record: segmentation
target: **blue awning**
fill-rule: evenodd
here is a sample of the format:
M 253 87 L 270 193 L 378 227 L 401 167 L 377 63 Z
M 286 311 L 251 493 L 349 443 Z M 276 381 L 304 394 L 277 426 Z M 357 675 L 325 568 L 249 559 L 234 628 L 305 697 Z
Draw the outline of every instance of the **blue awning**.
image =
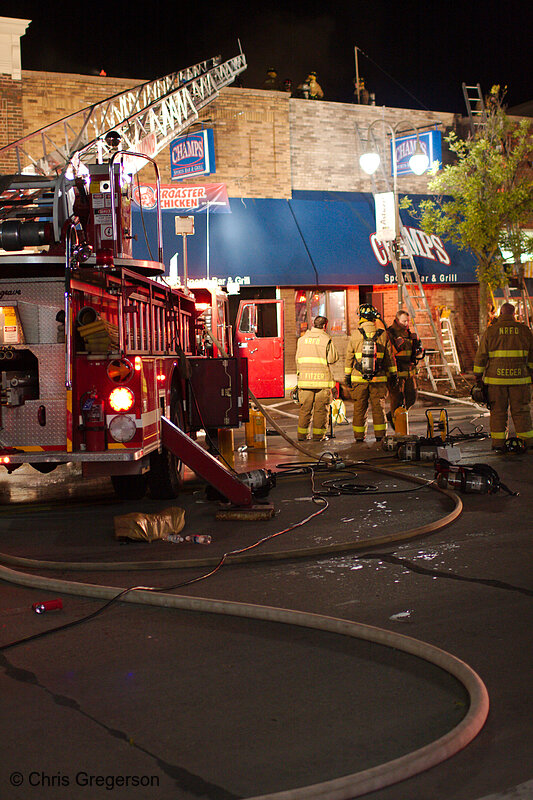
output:
M 383 247 L 374 240 L 375 216 L 373 194 L 366 193 L 295 192 L 292 200 L 230 198 L 231 214 L 195 215 L 195 234 L 187 238 L 188 274 L 190 279 L 218 278 L 222 284 L 229 281 L 259 286 L 279 286 L 383 284 L 395 282 L 394 272 Z M 420 232 L 418 222 L 402 211 L 402 219 L 416 256 L 415 260 L 422 280 L 428 283 L 476 283 L 475 264 L 472 254 Z M 176 236 L 174 224 L 175 211 L 163 211 L 163 236 L 167 271 L 172 256 L 177 253 L 178 273 L 182 276 L 183 248 L 181 236 Z M 134 244 L 134 256 L 141 258 L 151 258 L 145 244 L 140 212 L 134 209 L 134 233 L 139 238 Z M 155 212 L 145 211 L 143 217 L 151 241 L 155 243 Z M 209 226 L 209 271 L 208 266 L 207 230 Z

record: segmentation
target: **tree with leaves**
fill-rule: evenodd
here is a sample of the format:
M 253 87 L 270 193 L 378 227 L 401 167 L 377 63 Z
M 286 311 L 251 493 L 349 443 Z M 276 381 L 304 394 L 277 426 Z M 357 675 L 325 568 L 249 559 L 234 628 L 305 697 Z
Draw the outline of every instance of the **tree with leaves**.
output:
M 446 138 L 450 149 L 456 156 L 456 162 L 433 175 L 428 184 L 429 191 L 437 197 L 420 202 L 417 214 L 424 232 L 437 235 L 456 244 L 459 248 L 471 250 L 477 260 L 477 274 L 480 285 L 480 326 L 485 327 L 491 290 L 508 284 L 509 268 L 502 255 L 502 249 L 511 251 L 518 265 L 522 255 L 533 251 L 533 242 L 528 238 L 523 229 L 533 216 L 533 172 L 530 161 L 533 148 L 531 121 L 523 119 L 517 122 L 506 115 L 503 104 L 504 91 L 495 85 L 487 99 L 485 118 L 472 138 L 462 140 L 453 132 Z M 411 201 L 407 199 L 401 202 L 404 208 L 412 207 Z

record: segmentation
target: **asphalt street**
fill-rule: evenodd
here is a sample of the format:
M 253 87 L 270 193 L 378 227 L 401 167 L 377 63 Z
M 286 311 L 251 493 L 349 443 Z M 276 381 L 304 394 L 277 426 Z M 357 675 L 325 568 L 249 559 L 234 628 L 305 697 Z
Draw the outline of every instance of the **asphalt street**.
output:
M 309 446 L 317 456 L 330 451 L 355 464 L 345 471 L 292 474 L 279 466 L 306 461 L 270 427 L 266 451 L 246 449 L 242 431 L 235 434 L 235 469 L 240 472 L 260 468 L 275 470 L 279 477 L 269 496 L 275 512 L 270 521 L 216 521 L 216 504 L 206 499 L 201 482 L 188 472 L 183 494 L 173 503 L 185 509 L 185 534 L 211 534 L 211 545 L 121 542 L 114 539 L 114 517 L 132 510 L 152 514 L 170 505 L 145 498 L 126 505 L 116 502 L 107 480 L 85 482 L 71 464 L 43 477 L 26 467 L 0 478 L 0 550 L 5 568 L 28 575 L 99 586 L 148 586 L 184 596 L 310 612 L 406 635 L 446 651 L 470 666 L 486 685 L 490 701 L 489 717 L 477 736 L 462 751 L 414 777 L 368 795 L 375 800 L 474 800 L 490 797 L 530 797 L 533 757 L 531 682 L 532 622 L 532 454 L 494 456 L 483 433 L 489 422 L 482 409 L 443 400 L 463 465 L 489 464 L 515 497 L 502 489 L 492 494 L 460 494 L 462 513 L 442 529 L 437 522 L 457 508 L 453 498 L 408 480 L 411 475 L 433 480 L 433 463 L 401 462 L 369 440 L 356 448 L 349 425 L 336 425 L 333 439 Z M 1 645 L 9 645 L 72 621 L 81 623 L 1 651 L 0 687 L 3 699 L 0 792 L 1 798 L 151 798 L 176 800 L 254 797 L 329 781 L 399 758 L 445 735 L 464 719 L 470 701 L 462 684 L 445 670 L 394 648 L 328 632 L 274 622 L 116 601 L 100 612 L 106 600 L 22 585 L 16 577 L 0 581 Z M 286 400 L 269 403 L 271 416 L 291 435 L 296 431 L 295 406 Z M 427 407 L 439 404 L 426 396 L 410 413 L 411 433 L 425 435 Z M 14 565 L 8 557 L 63 562 L 57 569 Z M 32 603 L 62 597 L 63 609 L 35 615 Z M 228 563 L 216 570 L 222 555 L 253 546 L 247 553 L 248 563 Z M 316 501 L 316 493 L 328 494 L 339 480 L 349 492 Z M 421 536 L 415 532 L 428 525 L 438 528 Z M 135 570 L 124 570 L 118 562 L 136 563 Z

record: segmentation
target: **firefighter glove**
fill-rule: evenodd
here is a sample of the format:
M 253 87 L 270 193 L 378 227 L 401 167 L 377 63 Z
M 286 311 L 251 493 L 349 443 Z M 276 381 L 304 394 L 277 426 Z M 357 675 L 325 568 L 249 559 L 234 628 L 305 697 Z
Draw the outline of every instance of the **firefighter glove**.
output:
M 390 374 L 388 378 L 388 382 L 389 388 L 394 389 L 398 384 L 398 378 L 397 374 L 393 373 L 391 374 Z
M 351 374 L 349 374 L 345 376 L 345 385 L 349 388 L 351 388 L 352 385 L 352 381 Z

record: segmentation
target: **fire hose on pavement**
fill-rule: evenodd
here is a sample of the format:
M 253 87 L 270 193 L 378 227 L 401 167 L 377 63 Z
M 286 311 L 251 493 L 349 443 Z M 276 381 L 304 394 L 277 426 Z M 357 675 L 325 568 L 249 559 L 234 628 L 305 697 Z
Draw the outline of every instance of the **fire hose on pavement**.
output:
M 469 709 L 461 722 L 442 737 L 410 753 L 372 768 L 321 783 L 254 797 L 249 800 L 349 800 L 399 782 L 439 764 L 464 748 L 475 738 L 484 725 L 489 709 L 488 693 L 481 679 L 472 668 L 452 655 L 430 644 L 390 631 L 346 620 L 310 613 L 257 605 L 169 594 L 152 587 L 134 587 L 125 590 L 119 587 L 90 584 L 27 574 L 0 564 L 0 579 L 23 586 L 84 597 L 157 606 L 204 613 L 218 614 L 299 626 L 351 637 L 393 648 L 422 659 L 448 672 L 464 686 L 470 698 Z M 258 554 L 229 557 L 227 563 L 239 563 L 270 559 L 292 558 L 361 549 L 412 538 L 440 529 L 458 517 L 462 510 L 462 502 L 456 494 L 433 485 L 429 488 L 448 496 L 454 503 L 454 509 L 441 519 L 396 535 L 389 535 L 352 543 L 285 551 L 273 554 Z M 176 568 L 176 561 L 92 563 L 39 561 L 0 554 L 0 561 L 29 568 L 73 570 L 108 570 L 163 569 Z M 251 396 L 269 422 L 286 441 L 314 462 L 317 456 L 289 438 L 252 394 Z M 358 462 L 356 467 L 389 476 L 398 477 L 398 472 Z M 208 566 L 217 559 L 197 559 L 185 562 L 187 567 Z M 427 486 L 430 482 L 419 477 L 402 475 L 401 479 Z

